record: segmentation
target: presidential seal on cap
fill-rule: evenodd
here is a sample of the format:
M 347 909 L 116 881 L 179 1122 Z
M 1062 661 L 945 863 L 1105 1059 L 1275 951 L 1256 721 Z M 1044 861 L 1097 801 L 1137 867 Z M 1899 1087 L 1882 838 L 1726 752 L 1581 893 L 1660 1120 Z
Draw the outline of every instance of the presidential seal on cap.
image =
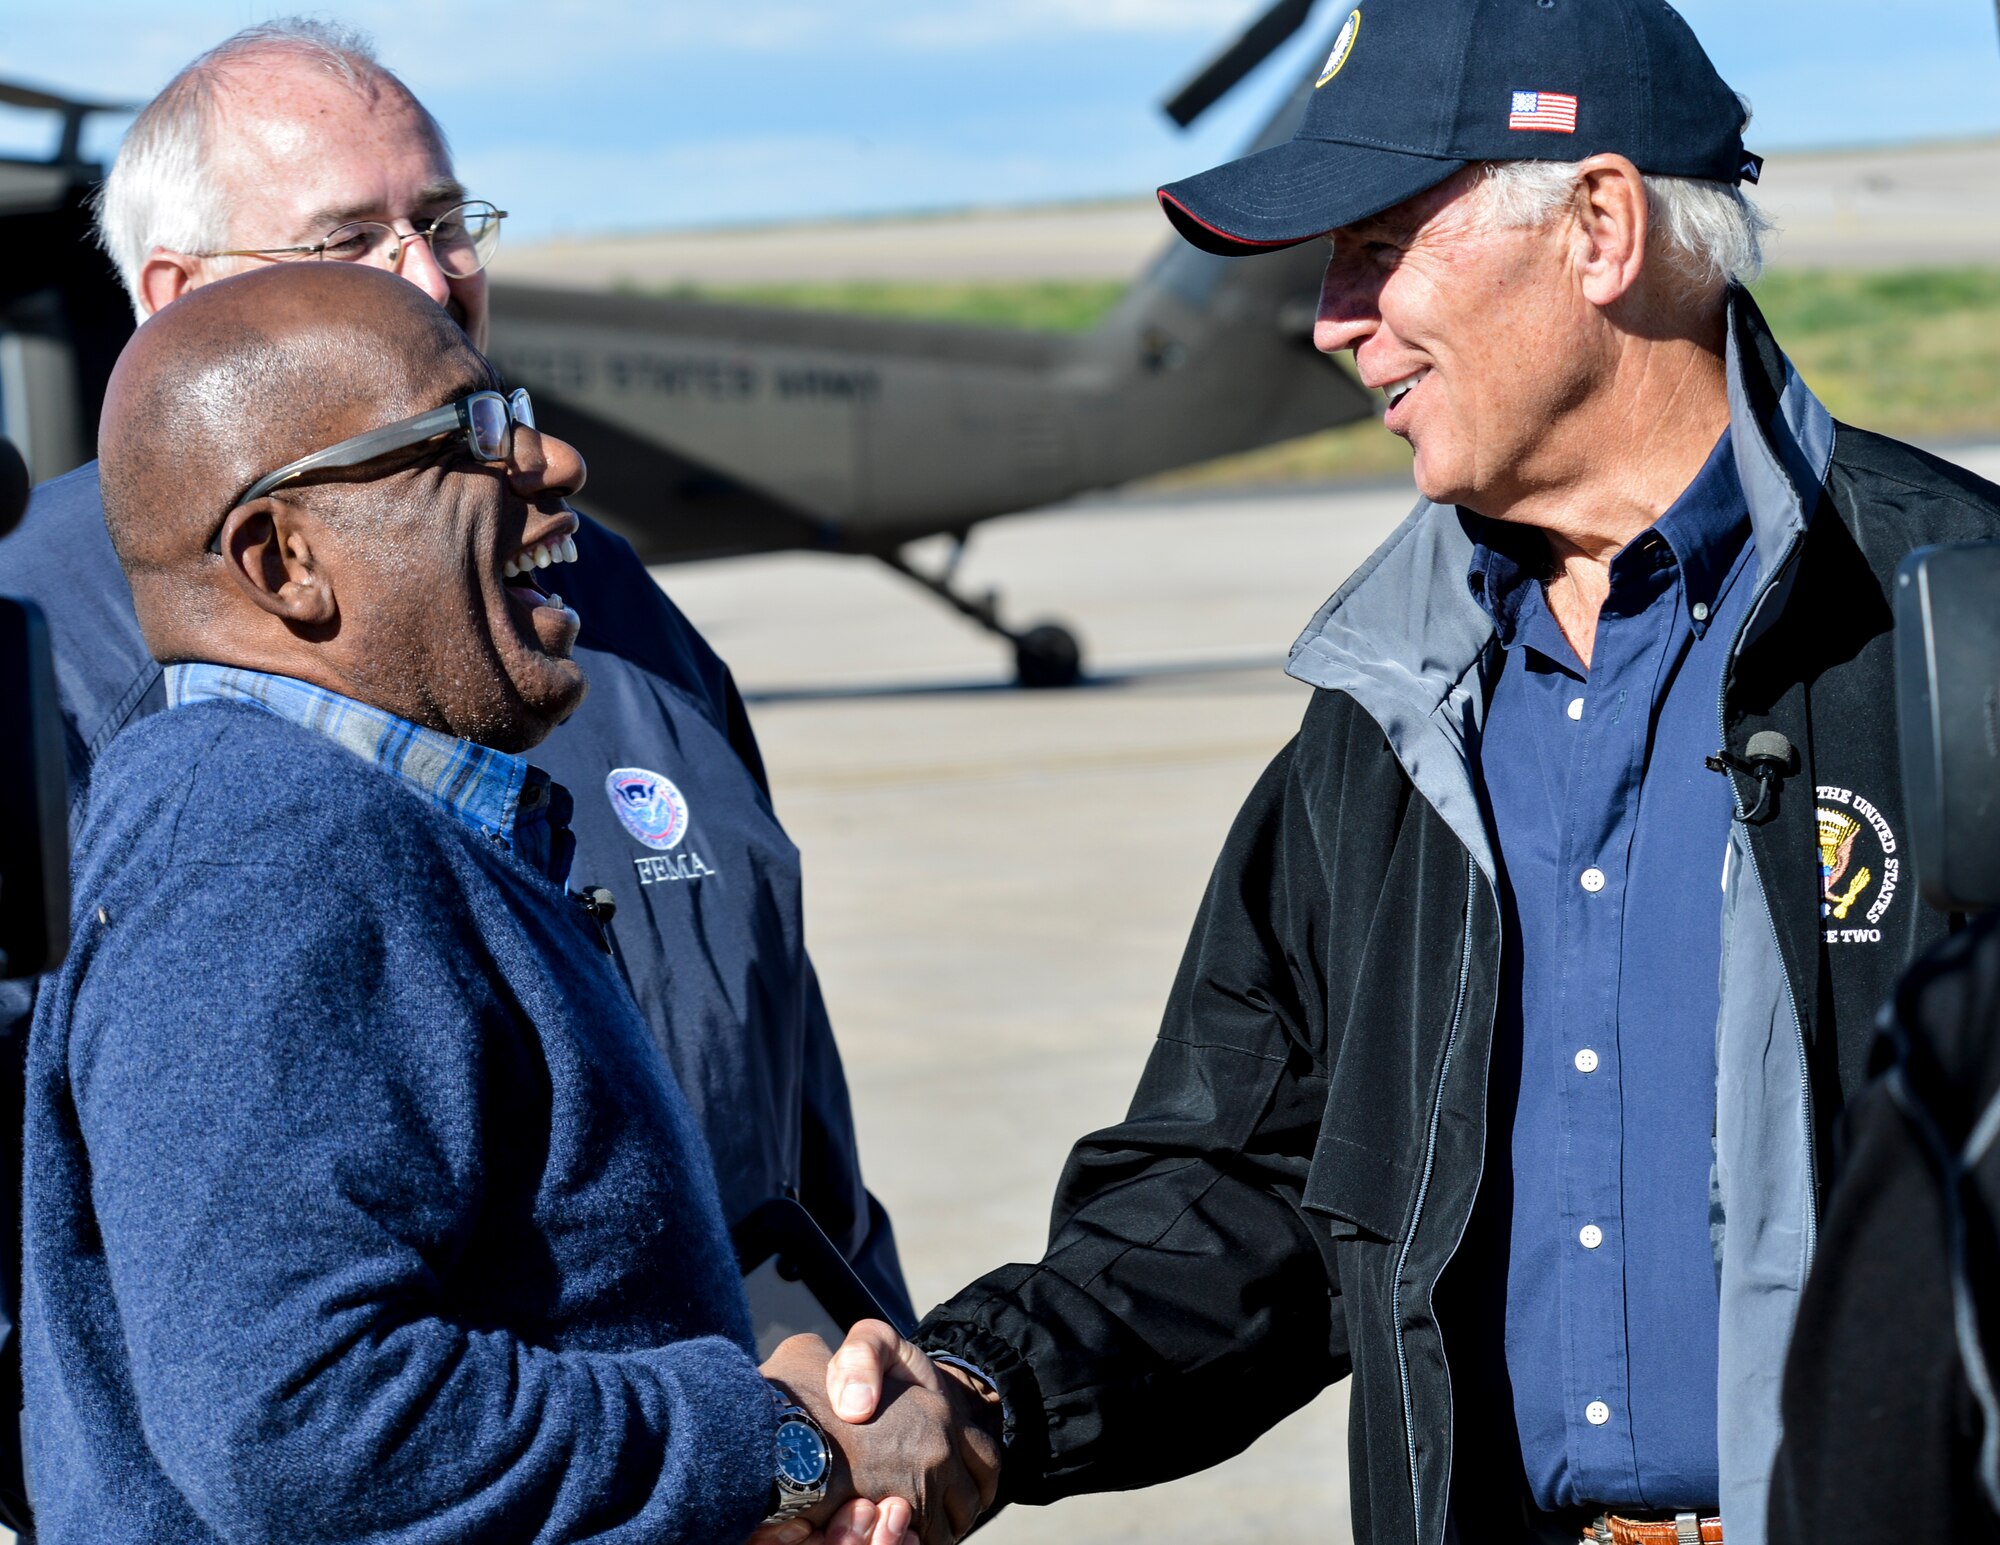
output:
M 1744 110 L 1680 15 L 1661 0 L 1365 0 L 1348 12 L 1308 96 L 1303 119 L 1292 139 L 1158 190 L 1162 206 L 1181 235 L 1203 250 L 1237 256 L 1290 246 L 1375 215 L 1429 189 L 1475 161 L 1578 161 L 1600 153 L 1622 153 L 1646 174 L 1755 183 L 1762 162 L 1743 147 Z

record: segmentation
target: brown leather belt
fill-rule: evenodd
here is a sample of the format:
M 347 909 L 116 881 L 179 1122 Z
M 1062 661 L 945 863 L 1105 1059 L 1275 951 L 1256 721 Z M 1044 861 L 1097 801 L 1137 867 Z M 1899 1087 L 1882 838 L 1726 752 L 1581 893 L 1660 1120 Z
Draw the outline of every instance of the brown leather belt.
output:
M 1585 1529 L 1584 1540 L 1615 1545 L 1723 1545 L 1722 1520 L 1718 1517 L 1700 1517 L 1690 1511 L 1666 1517 L 1640 1520 L 1607 1513 Z

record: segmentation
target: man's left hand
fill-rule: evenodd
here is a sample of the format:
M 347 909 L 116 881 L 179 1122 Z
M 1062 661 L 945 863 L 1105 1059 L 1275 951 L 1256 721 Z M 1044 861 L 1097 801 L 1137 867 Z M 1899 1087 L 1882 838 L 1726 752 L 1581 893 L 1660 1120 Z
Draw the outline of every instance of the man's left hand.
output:
M 761 1527 L 753 1533 L 746 1545 L 903 1545 L 913 1515 L 909 1503 L 901 1498 L 885 1498 L 879 1504 L 858 1496 L 840 1508 L 821 1530 L 804 1517 Z

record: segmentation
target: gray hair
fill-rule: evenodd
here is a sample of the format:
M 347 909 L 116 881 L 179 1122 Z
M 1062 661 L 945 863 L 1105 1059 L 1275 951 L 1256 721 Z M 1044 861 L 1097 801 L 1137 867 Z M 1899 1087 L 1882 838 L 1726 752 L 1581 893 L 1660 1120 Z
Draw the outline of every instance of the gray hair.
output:
M 1762 241 L 1773 226 L 1738 185 L 1709 180 L 1647 175 L 1644 184 L 1655 246 L 1682 277 L 1704 292 L 1718 291 L 1728 284 L 1749 285 L 1762 273 Z M 1578 165 L 1569 162 L 1511 161 L 1482 163 L 1481 191 L 1486 201 L 1484 214 L 1501 228 L 1531 228 L 1545 223 L 1573 197 L 1579 181 Z
M 112 170 L 93 198 L 97 240 L 117 268 L 141 322 L 148 316 L 141 296 L 140 276 L 147 257 L 156 246 L 189 254 L 229 246 L 233 216 L 209 164 L 219 88 L 229 70 L 292 60 L 323 71 L 363 94 L 389 86 L 413 102 L 441 150 L 449 151 L 441 128 L 392 71 L 379 64 L 369 35 L 347 26 L 309 18 L 285 17 L 246 28 L 191 61 L 136 116 L 123 141 Z

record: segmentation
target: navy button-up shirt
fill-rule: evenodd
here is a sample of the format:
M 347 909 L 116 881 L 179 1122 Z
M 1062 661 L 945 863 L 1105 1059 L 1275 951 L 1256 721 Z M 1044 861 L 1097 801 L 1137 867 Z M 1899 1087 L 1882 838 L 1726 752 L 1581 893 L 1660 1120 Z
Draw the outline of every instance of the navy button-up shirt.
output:
M 1702 765 L 1719 740 L 1718 705 L 1726 655 L 1751 598 L 1756 560 L 1727 432 L 1694 482 L 1657 523 L 1616 555 L 1587 670 L 1560 631 L 1538 582 L 1546 552 L 1538 532 L 1466 516 L 1477 547 L 1469 583 L 1495 622 L 1501 651 L 1478 759 L 1499 853 L 1507 943 L 1493 1064 L 1495 1156 L 1511 1153 L 1511 1188 L 1489 1182 L 1493 1248 L 1505 1251 L 1504 1272 L 1486 1271 L 1492 1322 L 1504 1322 L 1504 1374 L 1530 1495 L 1545 1510 L 1597 1503 L 1676 1509 L 1717 1503 L 1717 1290 L 1709 1228 L 1722 868 L 1731 814 L 1729 785 Z

